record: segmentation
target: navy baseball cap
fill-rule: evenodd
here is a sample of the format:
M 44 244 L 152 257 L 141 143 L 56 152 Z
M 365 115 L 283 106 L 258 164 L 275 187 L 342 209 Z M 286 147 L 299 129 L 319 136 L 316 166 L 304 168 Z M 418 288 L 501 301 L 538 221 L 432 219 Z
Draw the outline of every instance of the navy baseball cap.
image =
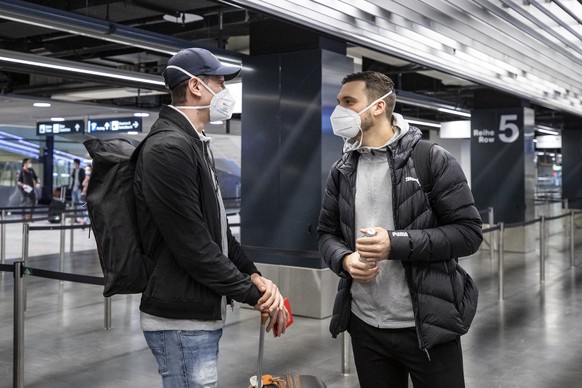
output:
M 181 50 L 168 60 L 167 66 L 174 66 L 180 68 L 194 76 L 207 75 L 216 75 L 223 76 L 226 81 L 234 78 L 240 73 L 241 68 L 237 66 L 231 66 L 223 65 L 210 51 L 200 48 L 188 48 Z M 189 75 L 173 67 L 165 69 L 162 75 L 167 86 L 171 91 L 180 83 L 191 78 Z

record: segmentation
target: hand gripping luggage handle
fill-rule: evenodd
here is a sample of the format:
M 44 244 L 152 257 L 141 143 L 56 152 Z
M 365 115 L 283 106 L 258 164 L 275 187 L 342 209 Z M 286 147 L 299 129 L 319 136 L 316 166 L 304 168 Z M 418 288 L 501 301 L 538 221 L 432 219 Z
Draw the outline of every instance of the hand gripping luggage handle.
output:
M 262 388 L 262 365 L 263 359 L 264 341 L 264 337 L 266 329 L 266 323 L 269 316 L 268 312 L 261 312 L 261 321 L 259 337 L 259 350 L 258 354 L 257 373 L 257 384 L 256 388 Z

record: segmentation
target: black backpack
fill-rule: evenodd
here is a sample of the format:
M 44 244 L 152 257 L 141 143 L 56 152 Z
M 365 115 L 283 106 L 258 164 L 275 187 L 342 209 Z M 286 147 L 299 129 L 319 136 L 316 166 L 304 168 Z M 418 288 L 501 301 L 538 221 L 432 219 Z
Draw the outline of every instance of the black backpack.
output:
M 140 293 L 144 291 L 156 262 L 144 254 L 138 230 L 133 183 L 136 161 L 143 144 L 153 134 L 151 133 L 136 147 L 125 139 L 103 139 L 93 138 L 82 142 L 93 160 L 93 167 L 87 190 L 86 201 L 91 225 L 95 238 L 100 262 L 105 279 L 103 295 L 107 297 L 117 294 L 125 294 Z

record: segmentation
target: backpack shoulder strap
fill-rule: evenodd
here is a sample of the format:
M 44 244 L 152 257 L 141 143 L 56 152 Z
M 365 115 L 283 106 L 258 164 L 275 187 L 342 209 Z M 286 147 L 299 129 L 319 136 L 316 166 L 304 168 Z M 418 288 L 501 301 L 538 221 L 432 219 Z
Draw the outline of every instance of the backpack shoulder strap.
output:
M 432 148 L 436 143 L 421 139 L 419 140 L 414 149 L 412 155 L 416 171 L 424 192 L 428 194 L 431 192 L 434 184 L 431 168 L 430 153 Z
M 171 129 L 165 128 L 161 128 L 163 129 L 158 129 L 154 131 L 150 131 L 146 136 L 137 146 L 131 156 L 131 161 L 135 163 L 143 146 L 148 139 L 153 136 L 154 136 L 159 133 L 168 131 Z

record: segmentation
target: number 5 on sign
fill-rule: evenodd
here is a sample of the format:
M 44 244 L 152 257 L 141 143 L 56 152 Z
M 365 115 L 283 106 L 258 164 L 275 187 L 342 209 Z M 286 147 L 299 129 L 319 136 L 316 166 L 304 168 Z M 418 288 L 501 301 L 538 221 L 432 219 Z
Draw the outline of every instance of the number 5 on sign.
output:
M 499 139 L 503 142 L 507 143 L 511 143 L 517 140 L 519 136 L 519 127 L 514 123 L 509 121 L 517 121 L 518 116 L 514 114 L 511 115 L 501 115 L 500 119 L 499 132 Z M 508 130 L 511 131 L 509 135 L 507 133 Z

